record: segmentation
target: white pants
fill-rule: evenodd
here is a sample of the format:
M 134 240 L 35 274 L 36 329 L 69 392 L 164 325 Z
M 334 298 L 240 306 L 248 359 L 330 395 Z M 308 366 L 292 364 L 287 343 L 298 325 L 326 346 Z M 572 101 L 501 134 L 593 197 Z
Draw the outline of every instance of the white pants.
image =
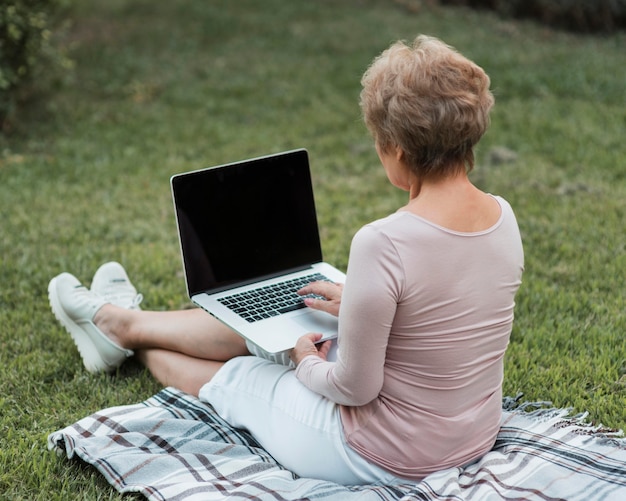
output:
M 208 384 L 200 389 L 200 399 L 211 404 L 222 418 L 235 427 L 248 430 L 252 435 L 280 464 L 300 476 L 332 481 L 345 485 L 368 484 L 380 483 L 385 484 L 396 483 L 402 480 L 368 461 L 346 445 L 338 405 L 310 390 L 296 379 L 294 369 L 253 356 L 235 358 L 224 365 Z

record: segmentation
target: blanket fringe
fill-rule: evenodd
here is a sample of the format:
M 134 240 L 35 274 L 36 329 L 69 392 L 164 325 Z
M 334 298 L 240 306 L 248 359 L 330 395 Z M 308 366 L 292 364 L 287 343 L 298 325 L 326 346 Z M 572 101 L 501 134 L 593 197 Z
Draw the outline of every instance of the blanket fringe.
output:
M 583 412 L 572 415 L 573 408 L 554 408 L 552 401 L 521 402 L 524 393 L 519 393 L 514 397 L 507 396 L 503 397 L 502 405 L 503 411 L 517 414 L 521 414 L 535 419 L 542 420 L 559 419 L 552 425 L 558 428 L 566 428 L 571 427 L 571 431 L 576 434 L 589 436 L 598 439 L 600 442 L 609 444 L 622 449 L 626 449 L 626 438 L 623 430 L 604 427 L 601 423 L 597 424 L 588 421 L 589 412 Z

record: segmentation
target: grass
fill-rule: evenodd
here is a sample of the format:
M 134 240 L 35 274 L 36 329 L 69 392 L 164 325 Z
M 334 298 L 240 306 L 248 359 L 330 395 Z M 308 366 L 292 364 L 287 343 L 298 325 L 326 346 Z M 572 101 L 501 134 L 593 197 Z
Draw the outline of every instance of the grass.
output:
M 476 184 L 509 200 L 516 211 L 525 244 L 526 270 L 516 309 L 516 322 L 506 360 L 504 393 L 589 411 L 591 419 L 614 428 L 626 428 L 626 308 L 624 303 L 626 268 L 626 144 L 622 138 L 626 120 L 623 33 L 605 37 L 583 37 L 457 8 L 412 8 L 381 0 L 227 2 L 115 0 L 104 2 L 89 0 L 77 5 L 67 42 L 77 70 L 63 85 L 24 110 L 12 135 L 0 138 L 1 261 L 0 320 L 0 491 L 5 499 L 119 499 L 93 469 L 59 459 L 46 450 L 46 435 L 100 408 L 143 400 L 160 389 L 142 369 L 131 362 L 113 376 L 86 374 L 74 346 L 50 313 L 45 292 L 49 278 L 67 269 L 89 284 L 93 272 L 104 260 L 122 261 L 145 298 L 145 307 L 163 310 L 187 306 L 168 182 L 171 174 L 304 145 L 310 152 L 326 259 L 345 268 L 351 235 L 364 223 L 395 210 L 406 198 L 387 184 L 358 112 L 359 79 L 372 58 L 392 41 L 426 33 L 437 35 L 482 65 L 490 75 L 497 100 L 491 127 L 477 151 Z

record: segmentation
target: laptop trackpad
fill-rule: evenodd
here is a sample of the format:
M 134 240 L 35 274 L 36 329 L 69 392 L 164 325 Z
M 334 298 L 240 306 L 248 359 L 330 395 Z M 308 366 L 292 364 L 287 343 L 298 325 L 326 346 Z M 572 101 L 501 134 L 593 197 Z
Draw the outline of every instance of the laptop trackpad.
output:
M 300 315 L 292 317 L 290 320 L 298 325 L 301 331 L 305 333 L 311 332 L 324 334 L 324 338 L 328 338 L 337 337 L 338 321 L 336 317 L 326 313 L 312 310 L 307 310 Z

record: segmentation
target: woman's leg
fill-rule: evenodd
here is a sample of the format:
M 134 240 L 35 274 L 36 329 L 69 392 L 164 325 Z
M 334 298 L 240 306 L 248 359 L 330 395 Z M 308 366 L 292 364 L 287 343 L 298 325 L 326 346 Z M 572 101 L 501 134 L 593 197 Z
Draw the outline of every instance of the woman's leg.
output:
M 196 309 L 160 312 L 125 309 L 111 304 L 106 304 L 94 315 L 93 323 L 112 340 L 124 348 L 133 350 L 160 349 L 187 355 L 194 358 L 222 362 L 237 356 L 250 354 L 243 339 L 231 329 L 201 309 Z
M 249 355 L 245 342 L 239 335 L 207 313 L 199 309 L 160 312 L 125 309 L 111 304 L 105 304 L 94 316 L 94 324 L 112 340 L 124 348 L 134 350 L 137 358 L 163 386 L 173 386 L 196 397 L 201 387 L 209 381 L 222 366 L 224 362 L 238 356 Z
M 72 337 L 80 353 L 87 370 L 93 373 L 114 370 L 135 352 L 161 382 L 187 388 L 195 388 L 198 378 L 206 382 L 220 368 L 220 363 L 241 355 L 249 355 L 245 341 L 233 331 L 200 309 L 169 312 L 143 311 L 137 308 L 138 295 L 120 264 L 108 263 L 100 268 L 94 277 L 91 291 L 82 285 L 78 279 L 69 273 L 62 273 L 51 280 L 48 287 L 50 305 L 55 316 Z M 185 375 L 180 384 L 173 374 Z M 140 353 L 146 350 L 158 350 L 153 353 Z M 186 374 L 194 373 L 193 377 Z
M 203 385 L 210 381 L 218 370 L 223 366 L 224 362 L 213 361 L 193 357 L 172 351 L 157 349 L 145 349 L 136 352 L 136 356 L 145 367 L 149 369 L 154 378 L 164 386 L 172 386 L 197 397 Z

